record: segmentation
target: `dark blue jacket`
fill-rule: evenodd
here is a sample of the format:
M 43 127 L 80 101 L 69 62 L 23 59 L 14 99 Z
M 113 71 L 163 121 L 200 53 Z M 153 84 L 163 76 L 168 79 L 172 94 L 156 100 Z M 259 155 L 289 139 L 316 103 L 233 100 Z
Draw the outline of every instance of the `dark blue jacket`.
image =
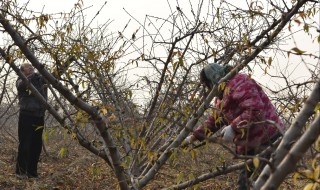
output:
M 26 83 L 22 81 L 23 80 L 19 78 L 16 82 L 16 86 L 18 91 L 19 104 L 20 108 L 20 113 L 26 114 L 32 116 L 39 117 L 43 117 L 45 114 L 45 105 L 42 104 L 27 87 Z M 47 101 L 47 88 L 46 83 L 44 79 L 40 74 L 36 73 L 33 74 L 27 77 L 29 80 L 33 85 L 40 93 Z

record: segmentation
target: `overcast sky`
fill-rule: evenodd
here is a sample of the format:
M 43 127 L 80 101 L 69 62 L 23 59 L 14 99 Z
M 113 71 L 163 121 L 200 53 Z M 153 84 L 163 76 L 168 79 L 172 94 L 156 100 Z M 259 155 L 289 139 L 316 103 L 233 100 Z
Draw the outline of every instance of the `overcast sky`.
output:
M 89 20 L 93 17 L 102 6 L 107 2 L 105 6 L 100 13 L 98 19 L 95 20 L 93 24 L 100 24 L 104 23 L 109 19 L 113 20 L 110 31 L 118 31 L 123 28 L 130 18 L 128 13 L 135 17 L 139 22 L 143 22 L 146 15 L 158 16 L 163 18 L 171 14 L 167 0 L 111 0 L 107 1 L 101 0 L 83 0 L 84 4 L 84 7 L 88 7 L 85 13 L 87 14 Z M 21 4 L 29 1 L 28 8 L 33 9 L 31 10 L 47 13 L 67 12 L 79 1 L 75 0 L 17 0 Z M 299 48 L 309 53 L 318 54 L 319 56 L 319 44 L 313 43 L 309 36 L 297 36 L 295 39 L 299 46 Z M 301 60 L 297 59 L 288 59 L 285 54 L 284 56 L 279 58 L 284 65 L 293 65 L 292 63 L 300 64 Z M 302 76 L 306 71 L 302 64 L 302 68 L 294 66 L 292 67 L 293 73 L 298 76 Z M 293 40 L 289 40 L 283 47 L 289 50 L 295 46 Z M 176 1 L 169 0 L 173 10 L 176 10 Z M 237 0 L 237 6 L 246 4 L 244 0 Z M 188 4 L 191 2 L 199 2 L 197 1 L 178 1 Z M 131 27 L 134 24 L 138 24 L 132 21 Z M 181 5 L 182 8 L 187 6 Z M 316 21 L 319 23 L 320 18 Z M 309 60 L 311 61 L 316 62 L 316 60 Z M 257 74 L 262 75 L 262 72 Z
M 168 15 L 169 11 L 167 1 L 165 0 L 111 0 L 107 1 L 101 0 L 83 0 L 84 6 L 82 7 L 88 7 L 85 14 L 88 14 L 88 17 L 93 17 L 101 7 L 107 2 L 106 4 L 100 13 L 98 21 L 102 23 L 104 22 L 103 18 L 107 19 L 111 19 L 116 21 L 115 25 L 125 25 L 130 18 L 126 11 L 131 14 L 139 20 L 142 21 L 147 14 L 155 16 L 159 16 Z M 28 6 L 30 8 L 32 8 L 32 10 L 47 13 L 67 12 L 73 8 L 75 4 L 79 0 L 30 0 Z M 29 0 L 19 0 L 18 2 L 21 4 L 25 3 Z M 173 1 L 172 4 L 176 4 Z

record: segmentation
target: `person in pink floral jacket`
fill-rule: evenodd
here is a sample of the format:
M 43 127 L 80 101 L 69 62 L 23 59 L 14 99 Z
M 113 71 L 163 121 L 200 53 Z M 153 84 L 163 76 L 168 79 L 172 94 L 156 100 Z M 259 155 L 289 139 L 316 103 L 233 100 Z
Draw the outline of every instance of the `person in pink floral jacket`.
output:
M 202 141 L 209 135 L 213 134 L 222 128 L 222 137 L 224 141 L 234 142 L 236 149 L 236 153 L 243 155 L 254 155 L 258 153 L 260 146 L 268 144 L 280 136 L 279 128 L 283 131 L 285 127 L 276 112 L 275 108 L 261 87 L 251 78 L 245 74 L 237 74 L 225 84 L 224 89 L 220 91 L 215 103 L 215 110 L 212 115 L 208 117 L 206 121 L 195 129 L 192 134 L 185 139 L 184 143 L 189 144 L 196 140 Z M 204 67 L 200 74 L 201 81 L 210 91 L 214 84 L 217 84 L 220 79 L 227 74 L 230 66 L 222 66 L 216 63 L 212 63 Z M 248 185 L 243 176 L 245 174 L 241 174 L 238 181 L 239 189 L 248 189 Z M 270 123 L 275 123 L 275 125 Z

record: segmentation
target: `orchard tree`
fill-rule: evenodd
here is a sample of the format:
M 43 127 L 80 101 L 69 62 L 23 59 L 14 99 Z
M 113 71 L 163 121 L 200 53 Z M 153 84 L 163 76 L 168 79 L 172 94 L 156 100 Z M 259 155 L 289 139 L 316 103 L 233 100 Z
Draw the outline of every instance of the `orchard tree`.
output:
M 22 62 L 30 62 L 47 81 L 50 90 L 51 100 L 46 102 L 29 82 L 29 88 L 46 106 L 49 113 L 86 149 L 105 160 L 116 176 L 120 189 L 140 189 L 148 185 L 168 162 L 181 162 L 179 155 L 191 153 L 195 159 L 195 149 L 188 151 L 181 147 L 183 141 L 205 114 L 210 113 L 210 102 L 227 80 L 239 72 L 245 72 L 254 78 L 263 75 L 279 82 L 276 87 L 265 85 L 288 129 L 281 139 L 262 153 L 273 151 L 273 155 L 257 180 L 252 184 L 255 189 L 274 189 L 280 186 L 289 173 L 296 172 L 296 176 L 306 173 L 313 175 L 300 175 L 311 182 L 305 186 L 318 186 L 320 165 L 315 161 L 319 155 L 319 118 L 318 114 L 320 97 L 319 60 L 318 52 L 299 45 L 295 40 L 292 47 L 283 46 L 289 39 L 296 39 L 297 34 L 306 36 L 316 44 L 320 43 L 318 24 L 314 19 L 319 15 L 319 2 L 311 0 L 294 0 L 290 2 L 258 1 L 244 1 L 240 6 L 231 1 L 214 1 L 201 0 L 187 4 L 179 1 L 168 5 L 170 14 L 163 18 L 147 15 L 143 23 L 135 19 L 139 25 L 130 32 L 131 21 L 122 30 L 112 31 L 111 22 L 107 21 L 101 25 L 93 27 L 92 23 L 103 11 L 104 4 L 91 21 L 86 20 L 86 10 L 83 6 L 83 2 L 79 1 L 69 13 L 49 14 L 30 10 L 27 5 L 21 5 L 14 1 L 2 1 L 0 19 L 1 27 L 5 41 L 0 48 L 3 62 L 1 78 L 12 77 L 12 70 L 24 80 L 29 80 L 17 69 Z M 242 158 L 234 154 L 226 145 L 221 144 L 218 137 L 212 136 L 196 147 L 211 142 L 218 143 L 237 158 L 241 158 L 241 162 L 235 164 L 213 163 L 217 165 L 225 164 L 222 168 L 208 169 L 209 172 L 194 176 L 169 188 L 179 189 L 186 188 L 215 177 L 235 172 L 251 161 L 256 165 L 263 160 L 260 156 Z M 199 82 L 199 71 L 210 62 L 233 65 L 233 69 L 213 87 L 213 91 L 205 93 Z M 292 75 L 290 64 L 284 65 L 283 60 L 299 59 L 307 73 L 303 81 L 297 81 Z M 5 79 L 1 84 L 1 101 L 7 103 L 14 102 L 14 92 L 8 93 L 5 89 L 8 84 Z M 307 150 L 312 150 L 313 164 L 302 169 L 297 164 L 304 156 Z M 2 99 L 6 94 L 10 94 L 10 99 Z M 290 164 L 298 166 L 293 168 Z

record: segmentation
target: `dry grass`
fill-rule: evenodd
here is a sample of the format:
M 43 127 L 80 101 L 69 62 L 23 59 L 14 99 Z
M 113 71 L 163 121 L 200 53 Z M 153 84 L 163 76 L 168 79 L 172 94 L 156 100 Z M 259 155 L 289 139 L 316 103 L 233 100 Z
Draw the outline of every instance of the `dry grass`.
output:
M 40 178 L 35 180 L 18 180 L 15 176 L 14 172 L 16 159 L 17 141 L 0 141 L 0 190 L 16 190 L 23 189 L 38 190 L 83 189 L 87 190 L 94 189 L 117 189 L 117 183 L 112 173 L 103 160 L 92 154 L 80 146 L 76 141 L 72 140 L 69 137 L 65 139 L 57 138 L 48 140 L 45 144 L 48 155 L 43 152 L 41 156 L 41 160 L 39 164 L 39 168 Z M 159 172 L 152 181 L 143 189 L 159 189 L 177 184 L 179 178 L 186 180 L 190 177 L 197 176 L 215 169 L 221 166 L 223 161 L 227 164 L 239 162 L 239 160 L 233 160 L 231 154 L 227 153 L 221 146 L 213 144 L 212 145 L 196 150 L 194 159 L 190 152 L 178 153 L 179 161 L 174 161 L 170 160 Z M 189 189 L 236 189 L 236 184 L 238 171 L 208 180 Z M 302 186 L 293 185 L 292 180 L 288 179 L 280 189 L 301 189 Z M 68 147 L 68 154 L 62 158 L 58 156 L 61 147 Z
M 64 189 L 116 189 L 116 183 L 115 179 L 104 161 L 83 148 L 74 141 L 67 138 L 61 141 L 61 139 L 51 140 L 45 143 L 48 156 L 43 151 L 40 159 L 38 171 L 40 175 L 39 179 L 20 180 L 15 177 L 15 164 L 18 144 L 15 142 L 5 141 L 7 142 L 2 141 L 0 152 L 0 165 L 1 169 L 0 174 L 0 190 L 7 189 L 28 189 L 32 190 L 43 189 L 56 189 L 54 190 Z M 67 146 L 68 154 L 64 157 L 59 157 L 59 148 Z

